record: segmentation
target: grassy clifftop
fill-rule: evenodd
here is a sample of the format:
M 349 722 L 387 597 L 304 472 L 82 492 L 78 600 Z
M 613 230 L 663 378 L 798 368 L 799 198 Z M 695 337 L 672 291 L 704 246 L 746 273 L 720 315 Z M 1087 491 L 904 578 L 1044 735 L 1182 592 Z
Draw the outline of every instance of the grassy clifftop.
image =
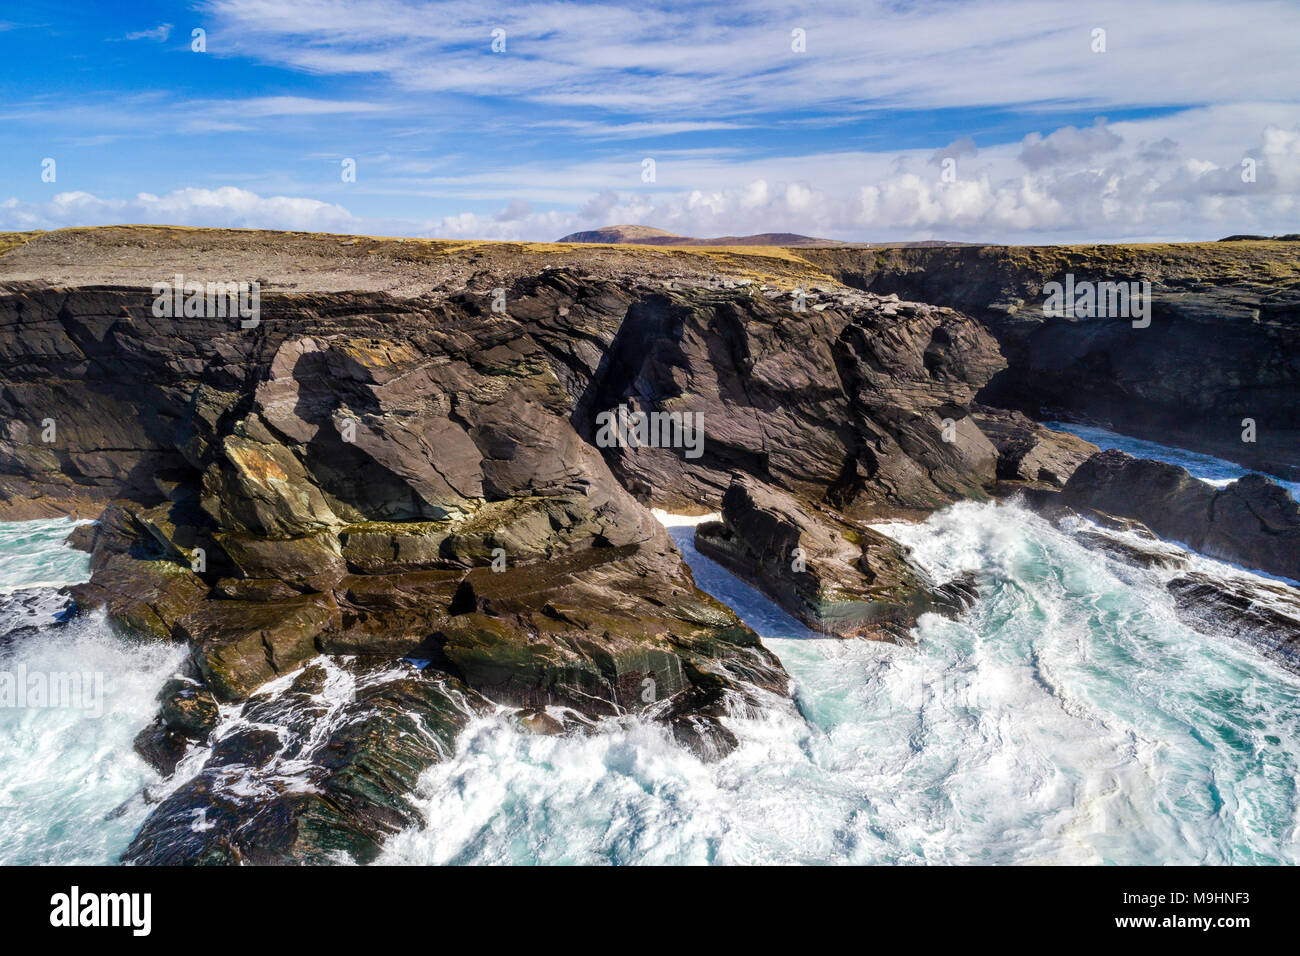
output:
M 783 288 L 834 281 L 822 268 L 798 254 L 803 250 L 759 246 L 682 248 L 570 243 L 496 242 L 162 226 L 109 226 L 65 229 L 41 233 L 11 234 L 13 241 L 0 246 L 0 281 L 74 285 L 142 285 L 181 272 L 197 277 L 258 279 L 266 288 L 293 291 L 385 291 L 399 295 L 419 295 L 436 288 L 455 288 L 477 273 L 489 273 L 505 280 L 551 267 L 607 275 L 626 273 L 671 279 L 709 275 L 726 279 L 765 282 Z
M 1120 281 L 1150 281 L 1155 292 L 1168 294 L 1221 292 L 1232 288 L 1235 299 L 1258 300 L 1300 293 L 1300 241 L 1247 240 L 1219 242 L 1052 246 L 996 246 L 925 248 L 820 249 L 801 250 L 805 257 L 846 284 L 942 304 L 974 312 L 1012 313 L 1040 294 L 1044 283 L 1071 273 L 1080 279 Z
M 505 279 L 553 267 L 600 275 L 627 273 L 671 279 L 711 275 L 725 280 L 763 282 L 782 289 L 836 282 L 982 313 L 1010 314 L 1038 295 L 1044 282 L 1071 272 L 1080 278 L 1151 281 L 1157 289 L 1192 292 L 1232 288 L 1236 298 L 1264 298 L 1300 292 L 1300 242 L 1263 240 L 1217 242 L 1055 246 L 839 247 L 724 246 L 676 247 L 620 244 L 499 242 L 165 226 L 108 226 L 0 234 L 0 280 L 60 284 L 150 284 L 177 271 L 215 278 L 256 278 L 268 288 L 292 291 L 386 291 L 400 295 L 418 295 L 439 287 L 456 287 L 475 274 L 489 273 Z

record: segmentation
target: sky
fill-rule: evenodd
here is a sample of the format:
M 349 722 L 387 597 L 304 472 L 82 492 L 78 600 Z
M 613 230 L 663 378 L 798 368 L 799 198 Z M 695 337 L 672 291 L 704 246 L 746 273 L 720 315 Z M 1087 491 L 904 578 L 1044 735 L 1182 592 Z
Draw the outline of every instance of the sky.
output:
M 1300 4 L 1299 0 L 1062 2 L 1051 0 L 777 2 L 773 0 L 638 0 L 624 3 L 373 0 L 204 0 L 196 3 L 5 0 L 0 15 L 0 231 L 118 223 L 158 223 L 449 238 L 553 240 L 574 231 L 630 222 L 703 238 L 780 231 L 853 241 L 949 240 L 1012 243 L 1214 239 L 1233 233 L 1300 233 Z

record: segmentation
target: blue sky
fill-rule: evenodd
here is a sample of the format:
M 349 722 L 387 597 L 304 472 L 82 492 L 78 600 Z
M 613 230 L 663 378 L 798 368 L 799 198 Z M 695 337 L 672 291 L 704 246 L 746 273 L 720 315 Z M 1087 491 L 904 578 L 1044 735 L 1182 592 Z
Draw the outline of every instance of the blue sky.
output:
M 613 222 L 640 222 L 696 236 L 783 230 L 858 241 L 939 238 L 1016 242 L 1212 238 L 1232 232 L 1300 232 L 1300 5 L 1290 2 L 959 0 L 955 2 L 551 2 L 506 4 L 401 0 L 210 0 L 198 3 L 11 2 L 0 13 L 0 229 L 18 229 L 119 222 L 163 222 L 454 237 L 548 239 Z M 340 176 L 344 159 L 355 160 L 355 182 Z M 45 159 L 55 160 L 53 183 L 41 178 Z M 642 179 L 644 160 L 654 159 L 654 182 Z M 194 29 L 203 29 L 204 51 L 192 50 Z M 492 50 L 494 31 L 504 31 L 505 50 Z

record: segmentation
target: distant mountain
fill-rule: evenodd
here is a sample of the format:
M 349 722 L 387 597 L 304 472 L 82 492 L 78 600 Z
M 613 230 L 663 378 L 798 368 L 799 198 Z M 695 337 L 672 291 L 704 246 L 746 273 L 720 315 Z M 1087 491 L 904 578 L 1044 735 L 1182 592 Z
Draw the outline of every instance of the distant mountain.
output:
M 880 246 L 912 248 L 971 245 L 967 243 L 938 240 L 924 240 L 909 242 L 871 243 L 855 243 L 811 237 L 792 233 L 766 233 L 744 236 L 728 236 L 708 238 L 695 238 L 641 225 L 612 225 L 593 230 L 572 233 L 561 238 L 557 242 L 566 243 L 634 244 L 665 246 L 774 246 L 797 247 Z
M 613 225 L 594 230 L 573 233 L 561 238 L 559 242 L 617 244 L 634 244 L 672 246 L 733 246 L 737 245 L 806 246 L 839 246 L 848 244 L 839 241 L 815 238 L 793 233 L 768 233 L 745 236 L 729 236 L 710 238 L 697 238 L 679 235 L 656 228 L 638 225 Z

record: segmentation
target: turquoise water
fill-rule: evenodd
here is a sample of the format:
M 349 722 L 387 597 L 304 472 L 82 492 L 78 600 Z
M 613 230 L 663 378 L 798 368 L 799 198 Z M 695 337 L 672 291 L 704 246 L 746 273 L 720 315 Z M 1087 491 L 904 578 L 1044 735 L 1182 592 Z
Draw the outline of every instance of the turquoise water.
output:
M 890 527 L 938 577 L 979 568 L 983 597 L 962 622 L 923 618 L 917 648 L 821 639 L 693 550 L 688 522 L 671 527 L 701 586 L 739 610 L 791 672 L 799 711 L 730 722 L 743 745 L 722 762 L 706 766 L 672 745 L 661 731 L 635 723 L 586 738 L 539 738 L 516 734 L 502 718 L 482 721 L 466 733 L 457 758 L 426 773 L 422 794 L 430 827 L 408 831 L 390 842 L 385 862 L 569 863 L 1291 863 L 1297 860 L 1299 681 L 1245 648 L 1194 633 L 1176 622 L 1156 578 L 1113 566 L 1036 517 L 1010 506 L 961 504 L 920 525 Z
M 389 863 L 1230 863 L 1295 863 L 1300 857 L 1300 681 L 1242 645 L 1193 633 L 1173 618 L 1158 573 L 1121 568 L 1014 505 L 958 504 L 922 524 L 887 526 L 938 579 L 976 569 L 982 598 L 960 622 L 924 617 L 915 647 L 821 639 L 692 549 L 692 519 L 665 518 L 702 586 L 739 610 L 791 673 L 797 708 L 775 702 L 765 719 L 729 719 L 742 745 L 723 761 L 706 765 L 672 743 L 662 730 L 633 720 L 585 737 L 520 735 L 504 715 L 477 720 L 462 736 L 456 756 L 423 775 L 418 799 L 430 824 L 394 836 L 382 860 Z M 121 640 L 94 617 L 0 640 L 0 668 L 92 666 L 108 677 L 102 718 L 70 710 L 0 710 L 0 862 L 112 862 L 148 810 L 139 790 L 161 784 L 130 749 L 131 737 L 154 713 L 153 695 L 180 661 L 180 649 Z M 0 586 L 85 577 L 84 557 L 61 546 L 67 523 L 0 524 Z
M 0 634 L 19 624 L 32 629 L 0 638 L 0 675 L 87 674 L 100 681 L 98 693 L 84 693 L 75 706 L 43 707 L 0 706 L 0 864 L 102 864 L 115 862 L 148 811 L 140 795 L 143 786 L 158 784 L 158 776 L 132 751 L 132 739 L 156 712 L 155 694 L 180 661 L 183 651 L 175 646 L 134 642 L 115 636 L 100 615 L 80 618 L 56 627 L 56 617 L 66 604 L 56 587 L 88 578 L 88 556 L 62 544 L 75 523 L 59 520 L 0 524 Z

